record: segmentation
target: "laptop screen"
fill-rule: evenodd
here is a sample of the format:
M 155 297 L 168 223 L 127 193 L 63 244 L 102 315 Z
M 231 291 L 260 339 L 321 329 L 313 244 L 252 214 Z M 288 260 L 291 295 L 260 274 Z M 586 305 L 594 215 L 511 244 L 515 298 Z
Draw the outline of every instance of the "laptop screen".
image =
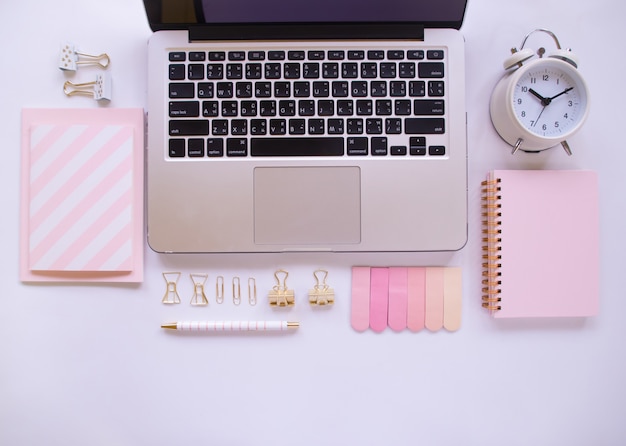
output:
M 460 28 L 465 12 L 467 0 L 143 0 L 152 30 L 184 29 L 193 24 L 237 24 L 242 25 L 257 24 L 338 23 L 418 23 L 426 27 L 441 27 Z

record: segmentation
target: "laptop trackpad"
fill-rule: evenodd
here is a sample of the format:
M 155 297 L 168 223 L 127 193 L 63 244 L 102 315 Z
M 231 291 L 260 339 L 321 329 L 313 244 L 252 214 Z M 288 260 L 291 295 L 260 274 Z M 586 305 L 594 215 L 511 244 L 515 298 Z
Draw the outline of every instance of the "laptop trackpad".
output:
M 355 244 L 361 241 L 361 208 L 360 169 L 356 167 L 262 167 L 254 169 L 254 237 L 257 244 L 329 245 L 336 244 Z

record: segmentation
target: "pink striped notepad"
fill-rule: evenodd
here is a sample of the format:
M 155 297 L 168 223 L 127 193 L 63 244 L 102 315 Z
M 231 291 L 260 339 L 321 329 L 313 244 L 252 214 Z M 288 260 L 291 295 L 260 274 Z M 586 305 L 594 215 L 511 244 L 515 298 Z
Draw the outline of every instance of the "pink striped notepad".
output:
M 22 115 L 21 246 L 20 277 L 24 282 L 53 281 L 137 282 L 143 281 L 143 109 L 24 109 Z

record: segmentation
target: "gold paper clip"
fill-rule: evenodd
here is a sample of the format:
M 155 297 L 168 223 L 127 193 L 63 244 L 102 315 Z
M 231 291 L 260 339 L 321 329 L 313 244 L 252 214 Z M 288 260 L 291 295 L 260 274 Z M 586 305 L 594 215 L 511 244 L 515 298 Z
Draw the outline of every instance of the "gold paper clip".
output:
M 232 281 L 232 291 L 233 303 L 236 305 L 240 305 L 241 301 L 241 290 L 240 281 L 239 277 L 235 276 Z
M 206 296 L 204 286 L 208 278 L 208 274 L 195 274 L 191 273 L 190 276 L 194 286 L 194 291 L 190 304 L 196 306 L 205 306 L 209 304 L 209 302 Z
M 257 291 L 256 282 L 255 278 L 251 277 L 248 280 L 248 300 L 250 305 L 252 306 L 256 305 L 257 301 Z
M 216 301 L 218 304 L 222 304 L 224 300 L 224 280 L 223 276 L 218 276 L 216 279 Z
M 78 95 L 85 96 L 91 96 L 97 101 L 110 101 L 112 96 L 111 77 L 105 74 L 100 74 L 96 76 L 96 81 L 75 84 L 70 81 L 65 81 L 63 88 L 64 93 L 69 97 Z
M 181 273 L 179 272 L 164 272 L 162 274 L 166 282 L 166 292 L 162 300 L 162 303 L 167 304 L 179 304 L 181 301 L 177 291 L 177 283 L 180 277 Z
M 286 282 L 288 275 L 287 271 L 280 269 L 275 272 L 274 276 L 276 279 L 277 283 L 269 293 L 269 302 L 270 306 L 276 306 L 280 307 L 291 306 L 295 305 L 295 296 L 293 290 L 289 290 L 287 287 Z M 282 282 L 279 276 L 282 276 Z
M 61 50 L 59 60 L 59 68 L 64 71 L 76 71 L 79 65 L 95 65 L 103 69 L 109 68 L 110 60 L 109 56 L 105 53 L 96 56 L 83 53 L 78 51 L 73 43 L 66 43 L 61 46 Z M 83 60 L 80 60 L 82 56 Z
M 328 271 L 321 269 L 317 269 L 313 274 L 316 281 L 314 288 L 309 291 L 309 304 L 314 305 L 325 306 L 334 304 L 334 290 L 327 285 L 326 280 L 328 275 Z M 323 274 L 321 281 L 319 276 Z

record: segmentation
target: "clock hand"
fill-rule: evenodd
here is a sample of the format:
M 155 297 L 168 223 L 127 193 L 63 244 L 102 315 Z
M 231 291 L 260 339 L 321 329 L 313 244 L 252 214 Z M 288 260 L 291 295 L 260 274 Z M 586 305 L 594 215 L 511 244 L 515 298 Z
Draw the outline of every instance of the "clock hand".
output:
M 536 120 L 535 120 L 531 126 L 533 127 L 536 126 L 536 125 L 541 117 L 546 107 L 545 103 L 539 115 Z
M 529 91 L 532 94 L 536 97 L 543 103 L 545 102 L 547 98 L 545 98 L 534 90 L 535 89 L 530 88 Z
M 574 88 L 572 87 L 566 89 L 560 93 L 550 98 L 549 97 L 549 101 L 551 101 L 560 96 L 567 93 Z

